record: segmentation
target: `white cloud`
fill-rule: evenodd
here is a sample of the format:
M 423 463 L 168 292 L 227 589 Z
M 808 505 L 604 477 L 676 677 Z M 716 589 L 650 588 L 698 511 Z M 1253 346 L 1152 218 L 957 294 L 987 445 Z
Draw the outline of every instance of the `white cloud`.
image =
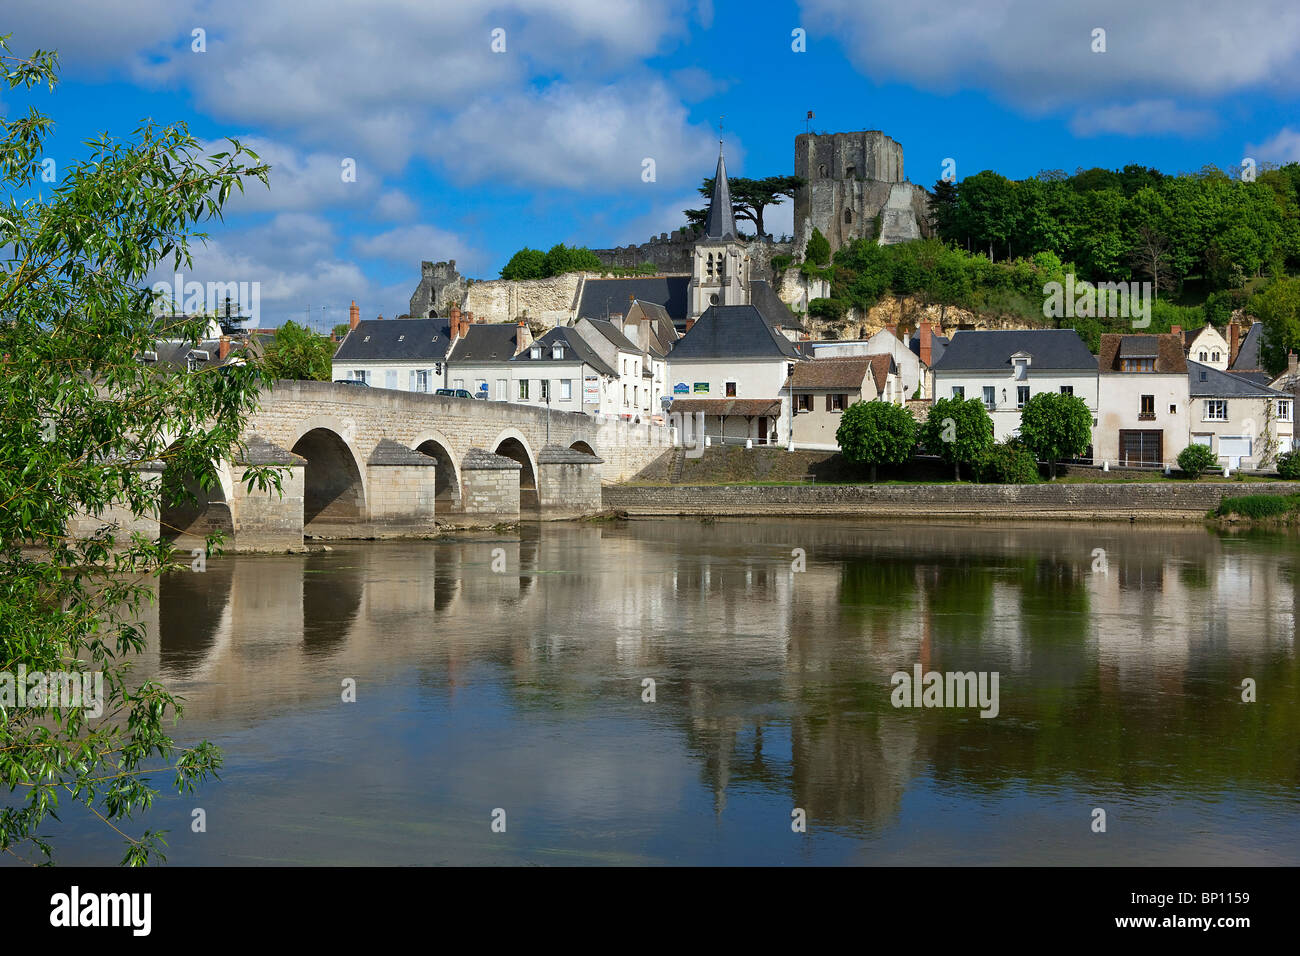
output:
M 1168 133 L 1186 135 L 1203 133 L 1215 125 L 1215 115 L 1210 111 L 1198 109 L 1184 109 L 1170 99 L 1142 100 L 1129 104 L 1104 106 L 1080 111 L 1070 121 L 1070 129 L 1076 136 L 1087 137 L 1108 134 L 1131 136 L 1159 135 Z
M 588 88 L 557 84 L 541 92 L 528 92 L 475 101 L 431 137 L 432 153 L 462 183 L 494 178 L 510 186 L 554 186 L 602 191 L 648 190 L 695 181 L 712 169 L 716 159 L 716 135 L 707 125 L 690 123 L 685 108 L 658 79 L 648 79 L 641 83 Z M 649 184 L 642 179 L 645 159 L 654 160 L 655 181 Z M 729 155 L 740 152 L 739 145 L 729 145 Z
M 1086 5 L 1044 3 L 1040 0 L 993 0 L 975 5 L 965 0 L 930 0 L 921 16 L 915 7 L 888 0 L 801 0 L 809 44 L 806 56 L 816 56 L 818 44 L 837 43 L 863 73 L 878 80 L 910 82 L 931 90 L 950 92 L 965 88 L 990 88 L 1007 101 L 1032 110 L 1088 103 L 1104 98 L 1173 95 L 1203 97 L 1226 96 L 1252 87 L 1286 92 L 1300 65 L 1300 7 L 1291 0 L 1264 0 L 1246 5 L 1223 4 L 1220 0 L 1094 0 Z M 1092 53 L 1092 30 L 1106 30 L 1106 53 Z
M 381 260 L 406 268 L 412 275 L 419 276 L 419 262 L 455 259 L 461 272 L 471 274 L 487 265 L 487 255 L 470 246 L 458 235 L 430 225 L 421 224 L 395 228 L 376 235 L 355 240 L 351 245 L 357 254 L 365 258 Z
M 1300 162 L 1300 131 L 1287 126 L 1272 137 L 1260 144 L 1247 146 L 1246 154 L 1260 163 L 1271 162 L 1283 165 L 1292 162 Z

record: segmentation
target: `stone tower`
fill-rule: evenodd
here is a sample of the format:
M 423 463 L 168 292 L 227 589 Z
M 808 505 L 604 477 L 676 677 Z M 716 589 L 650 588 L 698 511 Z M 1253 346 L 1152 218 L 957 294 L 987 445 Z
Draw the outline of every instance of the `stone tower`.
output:
M 795 174 L 807 182 L 794 197 L 795 253 L 801 255 L 815 227 L 827 237 L 833 251 L 859 238 L 876 239 L 885 244 L 919 238 L 927 232 L 928 208 L 926 193 L 905 180 L 902 145 L 878 130 L 842 133 L 797 135 L 795 143 Z
M 711 305 L 743 305 L 749 303 L 750 259 L 738 238 L 722 149 L 722 142 L 703 236 L 695 242 L 692 259 L 692 278 L 688 288 L 689 318 L 696 319 Z

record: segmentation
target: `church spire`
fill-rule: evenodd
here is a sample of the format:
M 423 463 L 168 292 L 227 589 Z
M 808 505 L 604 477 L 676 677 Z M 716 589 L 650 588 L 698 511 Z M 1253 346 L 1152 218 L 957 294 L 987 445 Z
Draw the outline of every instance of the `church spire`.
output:
M 737 238 L 737 233 L 722 148 L 722 141 L 719 140 L 719 155 L 706 223 L 705 237 L 710 239 L 733 240 Z

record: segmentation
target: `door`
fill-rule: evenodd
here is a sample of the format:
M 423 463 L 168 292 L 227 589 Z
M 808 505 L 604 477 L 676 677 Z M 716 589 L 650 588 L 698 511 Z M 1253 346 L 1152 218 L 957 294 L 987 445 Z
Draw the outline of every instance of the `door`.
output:
M 1157 466 L 1163 463 L 1163 430 L 1121 429 L 1119 433 L 1119 456 L 1121 465 L 1134 465 Z
M 758 437 L 760 444 L 766 444 L 768 432 L 768 421 L 767 417 L 763 416 L 758 418 Z

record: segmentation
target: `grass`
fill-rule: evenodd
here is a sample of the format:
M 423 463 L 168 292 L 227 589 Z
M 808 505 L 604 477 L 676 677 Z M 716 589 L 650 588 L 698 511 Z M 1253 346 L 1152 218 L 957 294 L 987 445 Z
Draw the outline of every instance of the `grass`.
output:
M 1220 517 L 1234 515 L 1254 519 L 1265 519 L 1300 513 L 1300 494 L 1282 495 L 1267 495 L 1259 494 L 1223 498 L 1214 514 Z

